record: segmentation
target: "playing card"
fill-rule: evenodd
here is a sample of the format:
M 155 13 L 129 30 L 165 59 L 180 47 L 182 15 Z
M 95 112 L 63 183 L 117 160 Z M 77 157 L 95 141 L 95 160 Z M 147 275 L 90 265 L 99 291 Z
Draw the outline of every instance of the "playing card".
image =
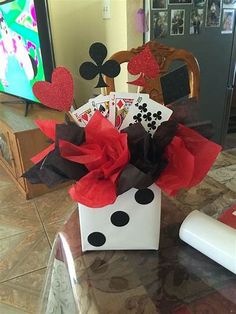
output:
M 89 100 L 89 103 L 93 106 L 94 110 L 99 110 L 102 114 L 103 116 L 109 120 L 109 111 L 110 113 L 109 106 L 110 96 L 98 95 L 100 96 L 98 96 L 94 98 Z
M 120 128 L 128 112 L 131 105 L 132 105 L 138 94 L 136 93 L 125 93 L 111 92 L 110 95 L 110 120 L 117 129 L 121 129 Z
M 142 95 L 138 97 L 133 105 L 129 108 L 129 112 L 124 120 L 120 129 L 121 130 L 135 123 L 141 122 L 146 131 L 153 135 L 156 130 L 163 121 L 168 121 L 172 113 L 172 110 L 148 98 Z
M 86 103 L 86 104 L 82 106 L 76 110 L 72 112 L 71 111 L 71 116 L 77 124 L 81 127 L 85 127 L 92 117 L 96 109 L 93 107 L 91 103 Z

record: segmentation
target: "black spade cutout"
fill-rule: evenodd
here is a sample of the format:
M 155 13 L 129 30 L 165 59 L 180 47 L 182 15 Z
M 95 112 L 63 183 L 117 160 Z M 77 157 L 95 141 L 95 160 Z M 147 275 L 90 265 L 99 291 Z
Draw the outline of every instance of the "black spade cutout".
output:
M 89 233 L 88 240 L 88 241 L 92 246 L 99 247 L 105 244 L 106 240 L 106 239 L 105 235 L 99 232 L 94 232 L 90 234 Z
M 135 194 L 135 198 L 136 202 L 142 205 L 144 205 L 148 204 L 152 202 L 154 198 L 154 194 L 153 191 L 147 188 L 146 189 L 142 189 L 138 190 Z
M 111 78 L 113 78 L 119 75 L 120 71 L 120 65 L 117 61 L 113 60 L 109 60 L 104 63 L 103 63 L 107 55 L 107 48 L 101 43 L 97 42 L 97 43 L 92 44 L 89 50 L 89 54 L 92 59 L 94 60 L 95 64 L 92 62 L 85 62 L 81 65 L 79 70 L 80 74 L 84 79 L 89 80 L 93 79 L 94 78 L 98 75 L 99 75 L 99 79 L 96 88 L 107 87 L 107 85 L 104 80 L 102 75 L 105 75 Z
M 123 211 L 118 211 L 114 212 L 111 216 L 111 220 L 112 224 L 118 227 L 120 227 L 124 226 L 128 224 L 130 219 L 129 215 Z

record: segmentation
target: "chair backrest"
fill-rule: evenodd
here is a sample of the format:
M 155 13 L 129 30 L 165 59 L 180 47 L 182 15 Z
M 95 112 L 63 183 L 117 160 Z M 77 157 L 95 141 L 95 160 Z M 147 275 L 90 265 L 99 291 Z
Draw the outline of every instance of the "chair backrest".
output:
M 200 72 L 198 63 L 196 59 L 193 54 L 187 51 L 182 49 L 178 49 L 166 46 L 155 41 L 150 41 L 142 46 L 134 49 L 134 48 L 129 51 L 121 51 L 116 53 L 112 55 L 110 59 L 115 60 L 121 64 L 127 62 L 134 56 L 138 54 L 148 45 L 153 55 L 157 61 L 160 67 L 160 73 L 158 77 L 154 79 L 147 79 L 147 87 L 140 90 L 140 92 L 147 93 L 150 95 L 150 98 L 160 103 L 163 103 L 163 99 L 160 81 L 160 77 L 168 72 L 170 67 L 171 63 L 178 60 L 183 62 L 187 65 L 189 74 L 190 88 L 191 92 L 189 97 L 194 97 L 199 98 L 199 84 Z M 115 84 L 114 79 L 105 76 L 105 81 L 108 86 L 105 90 L 106 94 L 108 94 L 113 91 L 115 91 Z

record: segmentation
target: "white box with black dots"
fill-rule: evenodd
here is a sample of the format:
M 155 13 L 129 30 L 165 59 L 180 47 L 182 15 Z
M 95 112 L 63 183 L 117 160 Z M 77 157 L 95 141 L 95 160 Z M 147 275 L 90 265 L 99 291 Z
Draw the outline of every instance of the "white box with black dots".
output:
M 133 188 L 118 197 L 115 203 L 101 208 L 90 208 L 80 204 L 78 205 L 79 210 L 82 248 L 83 251 L 98 250 L 144 250 L 148 249 L 158 250 L 159 246 L 160 225 L 161 205 L 161 190 L 154 184 L 148 188 L 140 190 Z

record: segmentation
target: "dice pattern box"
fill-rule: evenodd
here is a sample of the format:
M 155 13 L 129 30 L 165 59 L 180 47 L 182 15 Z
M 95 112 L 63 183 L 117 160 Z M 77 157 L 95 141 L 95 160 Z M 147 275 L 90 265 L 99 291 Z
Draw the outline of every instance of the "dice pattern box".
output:
M 80 204 L 78 206 L 80 219 L 80 223 L 82 246 L 82 251 L 97 250 L 138 250 L 151 249 L 158 250 L 159 246 L 160 223 L 161 203 L 161 190 L 154 184 L 148 188 L 140 190 L 133 188 L 118 197 L 114 204 L 100 208 L 90 208 Z

